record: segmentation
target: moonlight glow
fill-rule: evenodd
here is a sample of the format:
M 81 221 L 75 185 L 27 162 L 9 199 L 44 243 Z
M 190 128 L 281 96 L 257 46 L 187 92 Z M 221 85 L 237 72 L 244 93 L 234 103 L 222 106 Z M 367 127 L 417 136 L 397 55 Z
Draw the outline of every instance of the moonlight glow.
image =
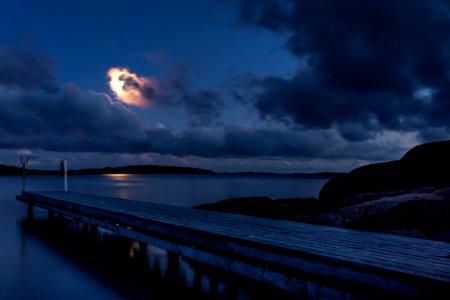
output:
M 108 73 L 107 73 L 110 79 L 109 86 L 116 96 L 117 99 L 129 105 L 142 107 L 146 107 L 151 104 L 151 102 L 158 85 L 156 80 L 152 78 L 142 77 L 137 76 L 137 74 L 131 72 L 126 68 L 120 68 L 114 67 L 109 69 Z

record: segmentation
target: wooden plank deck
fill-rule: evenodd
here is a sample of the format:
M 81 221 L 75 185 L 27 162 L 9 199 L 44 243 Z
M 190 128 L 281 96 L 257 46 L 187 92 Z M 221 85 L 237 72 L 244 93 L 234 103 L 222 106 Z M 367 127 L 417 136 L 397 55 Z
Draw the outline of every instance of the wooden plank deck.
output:
M 441 242 L 292 222 L 192 209 L 138 201 L 70 192 L 22 192 L 17 200 L 61 214 L 76 218 L 83 222 L 108 229 L 117 233 L 211 265 L 304 295 L 315 298 L 346 298 L 357 299 L 378 298 L 385 295 L 424 298 L 447 298 L 450 294 L 450 244 Z

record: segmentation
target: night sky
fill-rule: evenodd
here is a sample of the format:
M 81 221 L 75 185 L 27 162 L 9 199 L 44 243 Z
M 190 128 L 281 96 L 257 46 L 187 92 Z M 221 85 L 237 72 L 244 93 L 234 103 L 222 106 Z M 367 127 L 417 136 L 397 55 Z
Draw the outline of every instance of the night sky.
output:
M 346 171 L 368 163 L 398 159 L 410 148 L 420 143 L 448 139 L 450 127 L 450 1 L 431 0 L 272 0 L 58 1 L 34 1 L 17 0 L 1 2 L 0 18 L 0 164 L 19 165 L 19 155 L 29 155 L 31 167 L 58 168 L 60 159 L 68 159 L 70 168 L 117 166 L 135 164 L 160 164 L 206 168 L 218 171 L 256 171 L 291 172 Z

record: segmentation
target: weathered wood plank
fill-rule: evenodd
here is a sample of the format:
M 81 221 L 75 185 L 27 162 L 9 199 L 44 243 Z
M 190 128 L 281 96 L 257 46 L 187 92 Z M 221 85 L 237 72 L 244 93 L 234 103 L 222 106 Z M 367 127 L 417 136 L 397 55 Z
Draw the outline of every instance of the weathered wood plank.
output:
M 333 246 L 328 243 L 336 242 L 336 238 L 330 239 L 327 236 L 325 241 L 320 241 L 321 235 L 315 235 L 313 241 L 305 241 L 312 243 L 319 241 L 322 248 L 325 246 Z M 337 247 L 338 247 L 340 251 L 345 250 L 345 243 L 350 239 L 345 239 L 338 241 Z M 352 247 L 350 243 L 350 248 L 354 247 L 355 250 L 349 249 L 354 252 L 356 250 L 365 251 L 365 249 L 354 243 Z M 205 224 L 207 228 L 211 230 L 214 225 L 217 225 L 218 221 L 214 222 Z M 383 249 L 383 254 L 384 254 L 393 247 L 386 247 L 384 242 Z M 285 242 L 291 238 L 292 238 L 292 235 L 284 235 L 283 241 Z M 422 251 L 414 251 L 412 252 L 420 256 L 425 252 Z M 252 226 L 251 231 L 253 233 L 257 231 L 257 226 Z M 266 233 L 261 234 L 266 237 L 271 238 L 270 233 L 264 232 Z M 371 250 L 372 254 L 377 252 L 377 246 Z M 402 251 L 409 252 L 408 248 L 403 247 Z M 233 222 L 228 224 L 228 228 L 237 222 Z M 304 237 L 300 237 L 301 238 L 300 242 L 304 241 Z M 299 233 L 297 230 L 296 236 L 299 237 Z M 429 244 L 428 247 L 424 250 L 429 250 Z M 361 239 L 356 242 L 361 243 Z M 197 219 L 196 225 L 198 225 L 198 221 Z M 278 235 L 278 232 L 274 234 Z M 370 239 L 371 242 L 374 239 Z M 136 214 L 138 216 L 140 215 Z M 382 258 L 385 259 L 385 257 Z M 142 216 L 145 217 L 147 216 Z
M 326 243 L 334 240 L 334 236 L 327 236 L 328 240 L 325 240 L 325 242 L 317 241 L 317 234 L 314 240 L 308 241 L 307 245 L 302 247 L 303 249 L 310 248 L 313 246 L 312 250 L 317 254 L 317 250 L 322 250 L 327 246 L 332 252 L 337 250 L 341 252 L 351 251 L 351 256 L 355 256 L 359 252 L 367 252 L 367 249 L 362 248 L 358 247 L 354 247 L 346 248 L 345 245 L 341 242 L 337 245 L 330 245 Z M 258 237 L 260 242 L 265 242 L 260 239 L 262 235 L 265 238 L 269 238 L 272 243 L 278 240 L 282 237 L 283 241 L 283 247 L 288 247 L 293 246 L 298 249 L 298 242 L 290 246 L 286 241 L 292 236 L 288 236 L 281 234 L 277 233 L 270 235 L 266 233 L 260 234 Z M 246 232 L 240 234 L 235 231 L 233 233 L 238 235 L 239 238 L 244 238 L 251 239 L 256 237 L 252 236 L 256 233 L 257 226 L 252 226 L 250 233 Z M 217 222 L 207 223 L 206 230 L 212 231 L 217 224 L 215 223 Z M 225 225 L 225 233 L 229 234 L 229 229 L 236 223 L 234 222 Z M 376 251 L 380 249 L 374 248 L 370 249 L 371 258 L 375 258 Z M 386 250 L 390 249 L 383 243 L 381 254 L 386 253 Z M 387 256 L 383 256 L 380 258 L 382 263 L 386 261 Z M 445 258 L 446 260 L 445 256 L 441 256 L 441 261 L 440 261 L 436 262 L 440 265 Z M 206 229 L 197 226 L 196 225 L 195 229 L 204 230 Z M 402 253 L 396 253 L 396 255 L 403 254 L 407 250 L 406 247 Z M 416 262 L 418 261 L 415 256 L 412 262 Z M 215 230 L 218 233 L 224 233 L 224 231 Z M 405 257 L 399 257 L 405 262 Z M 174 220 L 174 216 L 170 216 L 172 221 Z M 421 254 L 425 252 L 415 252 L 417 254 Z M 429 245 L 428 246 L 427 252 L 430 252 Z M 199 219 L 200 218 L 196 218 L 197 224 Z M 448 251 L 442 254 L 447 255 Z M 358 242 L 361 243 L 361 241 Z
M 218 262 L 224 259 L 231 265 L 236 262 L 237 267 L 230 271 L 242 274 L 241 265 L 245 269 L 258 268 L 270 278 L 269 283 L 277 285 L 275 281 L 289 277 L 289 282 L 298 282 L 288 289 L 289 284 L 283 284 L 284 288 L 298 292 L 298 287 L 307 282 L 314 278 L 316 288 L 305 294 L 313 296 L 321 285 L 335 285 L 337 281 L 343 287 L 351 289 L 372 289 L 394 293 L 427 296 L 440 296 L 450 292 L 450 244 L 438 242 L 314 225 L 214 212 L 203 211 L 152 203 L 68 192 L 39 192 L 29 193 L 23 192 L 18 200 L 68 215 L 128 236 L 137 235 L 143 243 L 151 240 L 171 245 L 169 250 L 200 260 L 199 255 L 209 263 L 224 268 Z

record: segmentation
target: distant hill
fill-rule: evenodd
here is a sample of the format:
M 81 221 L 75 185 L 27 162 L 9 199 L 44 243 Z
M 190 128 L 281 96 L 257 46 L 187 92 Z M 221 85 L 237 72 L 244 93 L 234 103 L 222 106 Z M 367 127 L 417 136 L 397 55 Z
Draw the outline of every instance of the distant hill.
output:
M 138 165 L 136 166 L 113 167 L 97 168 L 93 168 L 74 170 L 69 170 L 68 174 L 81 175 L 111 174 L 214 174 L 214 171 L 209 170 L 185 167 L 168 166 L 148 165 Z M 18 167 L 0 165 L 0 174 L 5 175 L 22 175 L 22 169 Z M 55 175 L 60 174 L 60 170 L 50 170 L 28 169 L 25 172 L 30 175 Z
M 0 164 L 0 175 L 22 175 L 22 169 L 18 167 L 9 166 Z M 25 174 L 32 175 L 48 175 L 59 174 L 59 171 L 41 170 L 27 169 Z
M 4 165 L 0 165 L 0 174 L 7 175 L 17 175 L 22 174 L 22 170 L 20 168 L 9 166 Z
M 75 170 L 69 170 L 69 174 L 76 175 L 90 175 L 113 174 L 212 174 L 235 175 L 275 176 L 295 177 L 309 179 L 329 179 L 344 174 L 342 173 L 325 172 L 319 173 L 300 173 L 284 174 L 265 172 L 225 172 L 219 173 L 209 170 L 197 168 L 171 166 L 149 165 L 136 165 L 132 166 L 115 167 L 95 168 L 90 168 Z M 22 175 L 22 169 L 18 167 L 8 166 L 0 164 L 0 175 Z M 59 175 L 61 171 L 54 169 L 56 170 L 49 170 L 29 169 L 25 170 L 28 175 Z
M 137 165 L 133 166 L 113 167 L 98 168 L 94 168 L 75 170 L 70 170 L 69 174 L 89 175 L 90 174 L 214 174 L 214 172 L 210 170 L 196 168 L 184 167 L 170 166 L 148 165 Z

